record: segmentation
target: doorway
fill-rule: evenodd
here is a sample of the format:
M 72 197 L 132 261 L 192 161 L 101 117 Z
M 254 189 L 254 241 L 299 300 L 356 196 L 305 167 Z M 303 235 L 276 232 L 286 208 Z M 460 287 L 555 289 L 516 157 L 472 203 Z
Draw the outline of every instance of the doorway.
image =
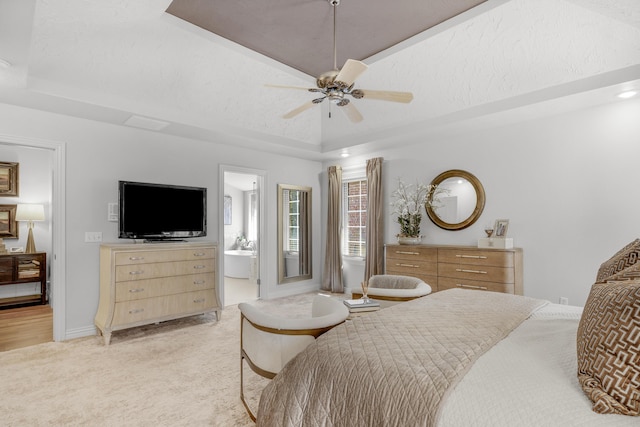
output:
M 232 166 L 221 166 L 222 184 L 222 190 L 220 194 L 220 204 L 221 208 L 220 217 L 222 242 L 220 250 L 222 275 L 220 275 L 221 291 L 220 297 L 225 307 L 243 302 L 255 301 L 260 297 L 261 257 L 263 242 L 262 236 L 263 200 L 262 194 L 265 172 Z
M 48 284 L 47 288 L 49 304 L 53 313 L 53 341 L 62 341 L 68 338 L 66 328 L 66 311 L 65 226 L 65 144 L 61 142 L 30 138 L 5 135 L 0 135 L 0 149 L 6 150 L 2 159 L 12 159 L 24 165 L 22 172 L 26 173 L 30 170 L 29 180 L 25 176 L 21 182 L 24 191 L 20 190 L 20 198 L 14 202 L 37 202 L 45 205 L 45 221 L 33 230 L 38 249 L 47 253 Z M 30 168 L 28 163 L 33 163 L 40 155 L 45 157 L 44 163 Z M 46 180 L 41 178 L 33 179 L 34 171 L 44 172 L 47 176 Z M 18 242 L 9 245 L 18 247 L 22 244 Z M 46 188 L 42 186 L 42 182 L 47 182 Z

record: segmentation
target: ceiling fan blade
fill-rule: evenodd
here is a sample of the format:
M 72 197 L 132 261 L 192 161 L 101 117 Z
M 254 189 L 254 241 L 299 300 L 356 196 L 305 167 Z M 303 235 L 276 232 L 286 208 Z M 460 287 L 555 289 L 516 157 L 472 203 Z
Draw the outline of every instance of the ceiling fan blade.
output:
M 375 90 L 359 89 L 363 94 L 363 99 L 374 99 L 394 102 L 403 103 L 410 103 L 413 99 L 413 94 L 410 92 L 405 92 L 383 91 Z
M 355 81 L 362 73 L 368 69 L 368 66 L 363 62 L 351 59 L 348 59 L 336 77 L 334 81 L 341 82 L 345 83 L 347 87 L 352 85 Z
M 294 86 L 283 85 L 269 84 L 265 84 L 265 87 L 277 88 L 292 89 L 304 90 L 307 91 L 311 88 Z
M 358 123 L 362 121 L 363 117 L 359 111 L 355 106 L 354 103 L 349 103 L 339 108 L 346 114 L 350 121 L 354 123 Z
M 315 105 L 314 101 L 310 101 L 290 111 L 283 116 L 283 118 L 287 119 L 292 118 L 297 115 L 309 109 Z

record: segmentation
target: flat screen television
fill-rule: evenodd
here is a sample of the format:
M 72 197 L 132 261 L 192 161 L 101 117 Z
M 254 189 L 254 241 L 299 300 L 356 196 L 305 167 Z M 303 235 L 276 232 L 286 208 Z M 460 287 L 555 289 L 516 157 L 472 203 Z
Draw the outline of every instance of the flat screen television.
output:
M 119 181 L 119 238 L 154 240 L 180 240 L 186 238 L 206 236 L 207 232 L 206 213 L 207 197 L 207 188 L 125 181 Z

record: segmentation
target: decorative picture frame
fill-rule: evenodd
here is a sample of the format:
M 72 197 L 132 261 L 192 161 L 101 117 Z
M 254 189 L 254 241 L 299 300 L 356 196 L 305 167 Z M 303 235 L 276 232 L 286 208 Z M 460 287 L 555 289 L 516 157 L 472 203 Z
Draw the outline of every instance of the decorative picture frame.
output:
M 15 162 L 0 162 L 0 197 L 10 197 L 19 195 L 19 163 Z
M 19 229 L 15 220 L 17 205 L 13 204 L 14 205 L 0 205 L 0 238 L 4 238 L 19 239 Z
M 497 219 L 495 222 L 494 231 L 495 229 L 495 237 L 502 238 L 506 237 L 509 224 L 509 220 L 507 219 Z
M 232 200 L 231 196 L 225 195 L 224 197 L 223 216 L 224 221 L 224 225 L 231 225 L 232 223 Z

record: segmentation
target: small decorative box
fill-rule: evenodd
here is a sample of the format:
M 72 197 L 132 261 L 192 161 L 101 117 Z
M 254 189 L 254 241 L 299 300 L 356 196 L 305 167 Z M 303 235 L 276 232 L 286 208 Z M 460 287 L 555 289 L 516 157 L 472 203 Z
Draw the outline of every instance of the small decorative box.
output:
M 513 248 L 513 238 L 479 238 L 478 241 L 478 248 L 501 249 L 509 249 Z

